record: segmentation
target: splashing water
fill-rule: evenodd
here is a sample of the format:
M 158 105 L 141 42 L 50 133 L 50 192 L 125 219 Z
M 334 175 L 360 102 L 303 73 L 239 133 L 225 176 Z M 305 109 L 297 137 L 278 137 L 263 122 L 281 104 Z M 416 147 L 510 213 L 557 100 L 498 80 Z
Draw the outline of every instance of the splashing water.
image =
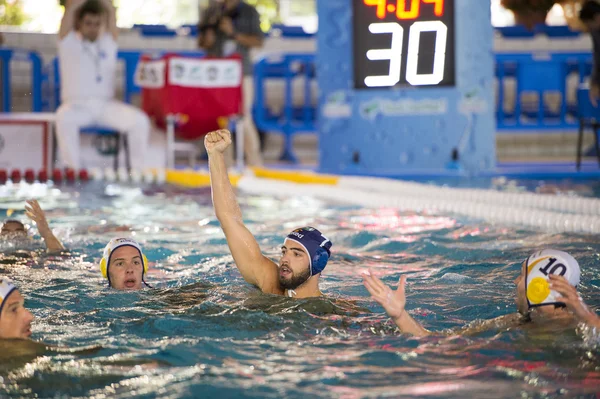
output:
M 262 294 L 245 282 L 237 271 L 212 208 L 209 189 L 137 188 L 91 184 L 84 189 L 68 188 L 46 193 L 40 201 L 53 228 L 71 252 L 69 256 L 45 255 L 38 238 L 19 243 L 0 241 L 0 273 L 10 275 L 25 295 L 27 307 L 34 312 L 33 339 L 48 345 L 16 341 L 0 341 L 0 392 L 9 396 L 136 397 L 324 397 L 349 398 L 391 396 L 458 397 L 576 396 L 600 393 L 600 354 L 595 333 L 571 326 L 524 326 L 517 328 L 493 324 L 470 336 L 451 334 L 417 339 L 400 335 L 381 308 L 369 297 L 358 273 L 368 267 L 394 286 L 402 272 L 408 275 L 407 309 L 431 330 L 457 331 L 466 325 L 482 326 L 484 320 L 515 312 L 513 279 L 519 274 L 520 262 L 537 248 L 552 247 L 570 252 L 583 268 L 581 294 L 592 308 L 600 307 L 600 244 L 595 236 L 548 234 L 477 223 L 428 212 L 404 214 L 392 209 L 364 209 L 325 203 L 311 198 L 275 198 L 240 196 L 244 218 L 265 253 L 276 261 L 283 238 L 291 229 L 304 225 L 316 225 L 334 242 L 333 257 L 322 276 L 321 287 L 327 298 L 298 300 Z M 97 265 L 106 241 L 120 235 L 132 235 L 141 242 L 152 265 L 147 279 L 156 289 L 127 293 L 108 290 Z M 3 203 L 5 209 L 18 201 L 11 197 Z

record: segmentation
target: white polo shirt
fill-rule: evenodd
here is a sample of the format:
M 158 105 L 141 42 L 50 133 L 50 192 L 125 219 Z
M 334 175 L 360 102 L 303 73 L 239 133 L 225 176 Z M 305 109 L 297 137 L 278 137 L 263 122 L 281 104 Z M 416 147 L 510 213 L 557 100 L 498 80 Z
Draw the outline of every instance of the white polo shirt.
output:
M 94 42 L 84 40 L 79 33 L 72 31 L 58 43 L 61 83 L 61 102 L 80 102 L 90 99 L 109 100 L 114 98 L 115 75 L 117 63 L 117 55 L 118 45 L 110 33 L 105 32 Z

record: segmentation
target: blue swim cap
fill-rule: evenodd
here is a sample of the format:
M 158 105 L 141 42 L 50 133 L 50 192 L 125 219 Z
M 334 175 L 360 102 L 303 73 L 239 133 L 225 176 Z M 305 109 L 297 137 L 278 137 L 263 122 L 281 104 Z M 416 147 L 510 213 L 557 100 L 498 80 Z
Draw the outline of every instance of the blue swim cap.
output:
M 332 246 L 332 242 L 319 231 L 312 227 L 302 227 L 291 232 L 286 239 L 296 242 L 304 248 L 309 256 L 311 276 L 321 273 L 324 269 L 328 261 L 331 254 L 330 249 Z

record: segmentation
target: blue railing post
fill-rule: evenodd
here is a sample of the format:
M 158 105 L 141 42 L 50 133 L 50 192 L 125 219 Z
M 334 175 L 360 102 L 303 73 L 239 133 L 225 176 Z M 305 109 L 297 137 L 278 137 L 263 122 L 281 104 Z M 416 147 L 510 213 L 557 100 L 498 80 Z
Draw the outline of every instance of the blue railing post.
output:
M 43 77 L 42 62 L 41 58 L 37 53 L 31 52 L 29 55 L 32 65 L 32 108 L 33 112 L 42 112 L 42 83 Z
M 298 162 L 293 152 L 293 148 L 292 125 L 294 105 L 293 106 L 292 87 L 292 81 L 295 74 L 292 67 L 291 57 L 286 56 L 284 60 L 286 65 L 285 74 L 285 89 L 284 124 L 283 128 L 284 138 L 284 148 L 279 160 L 283 161 Z
M 51 68 L 53 79 L 52 78 L 53 88 L 52 92 L 53 92 L 54 101 L 53 106 L 54 110 L 57 110 L 60 105 L 61 101 L 60 77 L 59 62 L 58 57 L 53 59 Z
M 11 112 L 12 105 L 11 102 L 11 89 L 12 87 L 10 77 L 10 62 L 12 58 L 13 51 L 10 49 L 0 49 L 0 58 L 2 61 L 2 71 L 1 69 L 3 87 L 2 88 L 2 100 L 3 112 Z
M 257 62 L 254 66 L 254 91 L 255 95 L 253 107 L 253 117 L 256 124 L 259 129 L 265 128 L 260 124 L 266 117 L 266 105 L 264 99 L 264 87 L 263 83 L 264 75 L 264 66 L 266 62 L 266 58 Z
M 497 124 L 500 125 L 504 123 L 504 117 L 505 119 L 503 103 L 504 105 L 504 75 L 505 77 L 504 63 L 498 62 L 496 65 L 496 69 L 497 85 L 498 95 L 497 120 Z
M 38 53 L 30 51 L 2 48 L 0 52 L 2 84 L 2 103 L 3 101 L 2 111 L 7 113 L 12 112 L 12 96 L 11 61 L 14 59 L 18 61 L 31 62 L 31 93 L 32 103 L 31 108 L 32 112 L 41 112 L 43 108 L 43 84 L 44 76 L 42 60 Z

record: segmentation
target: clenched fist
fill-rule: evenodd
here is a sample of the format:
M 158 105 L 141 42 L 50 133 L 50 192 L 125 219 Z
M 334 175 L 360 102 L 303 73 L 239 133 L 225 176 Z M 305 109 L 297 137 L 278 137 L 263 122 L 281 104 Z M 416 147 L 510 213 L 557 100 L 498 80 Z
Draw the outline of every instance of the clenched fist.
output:
M 232 144 L 231 133 L 226 129 L 221 129 L 208 133 L 205 137 L 204 143 L 206 150 L 209 155 L 217 153 L 222 153 Z

